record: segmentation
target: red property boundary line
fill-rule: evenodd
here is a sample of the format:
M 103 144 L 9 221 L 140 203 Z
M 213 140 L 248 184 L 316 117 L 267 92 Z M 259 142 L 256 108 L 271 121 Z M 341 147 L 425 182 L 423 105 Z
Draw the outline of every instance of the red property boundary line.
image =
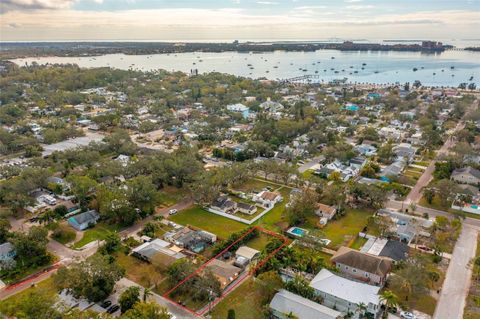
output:
M 258 226 L 254 226 L 251 230 L 246 233 L 218 254 L 206 262 L 202 265 L 195 271 L 167 292 L 161 297 L 163 297 L 171 302 L 197 316 L 201 316 L 222 300 L 223 300 L 225 296 L 235 288 L 242 283 L 253 273 L 260 267 L 262 266 L 281 249 L 288 244 L 288 239 L 284 236 L 268 230 Z M 229 250 L 232 246 L 236 244 L 249 234 L 255 230 L 260 231 L 283 241 L 282 245 L 273 251 L 265 258 L 257 264 L 255 268 L 249 270 L 249 273 L 222 292 L 220 296 L 203 307 L 206 309 L 199 313 L 189 308 L 178 303 L 169 297 L 170 294 L 188 280 L 194 276 L 198 274 L 211 262 L 218 257 L 222 255 Z

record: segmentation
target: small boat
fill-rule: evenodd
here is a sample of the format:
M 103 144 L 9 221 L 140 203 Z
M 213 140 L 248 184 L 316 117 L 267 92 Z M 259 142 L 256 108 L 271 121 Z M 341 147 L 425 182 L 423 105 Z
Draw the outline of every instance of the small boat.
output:
M 433 75 L 435 76 L 436 74 L 434 71 Z
M 278 68 L 278 66 L 273 66 L 273 68 Z
M 315 73 L 318 73 L 318 70 L 316 70 Z
M 332 56 L 331 59 L 335 59 L 336 58 Z
M 335 74 L 338 74 L 340 72 L 338 71 L 334 71 Z
M 366 63 L 362 63 L 362 66 L 366 66 L 367 64 Z
M 415 67 L 416 68 L 413 68 L 414 73 L 415 72 L 419 69 Z
M 474 76 L 471 76 L 469 79 L 469 81 L 472 81 L 474 78 Z
M 456 67 L 452 66 L 449 68 L 453 70 L 453 69 Z
M 375 74 L 378 74 L 380 72 L 378 71 L 374 71 Z
M 355 74 L 359 72 L 357 71 L 356 69 L 354 72 Z

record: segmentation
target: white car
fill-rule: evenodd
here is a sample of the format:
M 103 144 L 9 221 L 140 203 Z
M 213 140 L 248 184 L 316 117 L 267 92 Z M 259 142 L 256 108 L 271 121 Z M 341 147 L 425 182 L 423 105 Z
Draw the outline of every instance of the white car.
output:
M 405 311 L 401 311 L 400 313 L 400 317 L 404 319 L 415 319 L 417 318 L 413 313 Z
M 176 209 L 170 209 L 169 211 L 169 215 L 173 215 L 177 213 L 179 211 Z

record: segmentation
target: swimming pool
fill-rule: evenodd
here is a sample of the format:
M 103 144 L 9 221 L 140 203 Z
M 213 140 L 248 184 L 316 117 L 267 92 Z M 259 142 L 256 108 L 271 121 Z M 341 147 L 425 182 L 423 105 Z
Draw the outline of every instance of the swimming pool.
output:
M 301 237 L 305 236 L 308 232 L 307 230 L 297 227 L 292 227 L 286 232 L 296 237 Z

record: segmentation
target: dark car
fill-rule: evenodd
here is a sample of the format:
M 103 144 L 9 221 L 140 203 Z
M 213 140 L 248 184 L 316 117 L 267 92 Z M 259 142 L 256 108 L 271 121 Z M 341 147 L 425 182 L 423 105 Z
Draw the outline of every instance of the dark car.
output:
M 107 313 L 112 314 L 117 311 L 120 307 L 117 305 L 112 305 L 107 311 Z
M 109 300 L 104 300 L 106 301 L 102 302 L 101 307 L 105 309 L 106 309 L 113 303 Z

